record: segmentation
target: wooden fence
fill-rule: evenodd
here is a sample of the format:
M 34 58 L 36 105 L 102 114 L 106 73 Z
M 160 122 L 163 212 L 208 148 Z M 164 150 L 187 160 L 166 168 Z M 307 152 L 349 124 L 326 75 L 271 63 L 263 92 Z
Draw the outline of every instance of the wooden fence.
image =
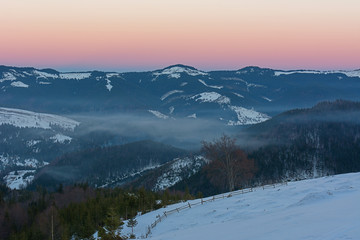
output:
M 275 188 L 278 186 L 287 185 L 287 181 L 283 183 L 271 184 L 267 185 L 259 186 L 261 187 L 243 189 L 235 191 L 225 194 L 216 195 L 210 198 L 205 199 L 207 200 L 201 199 L 197 202 L 193 203 L 188 202 L 184 205 L 180 207 L 171 210 L 165 211 L 164 211 L 162 215 L 157 215 L 157 220 L 153 222 L 150 226 L 147 227 L 147 229 L 145 237 L 146 239 L 151 233 L 151 229 L 155 228 L 157 225 L 170 215 L 174 213 L 178 213 L 183 210 L 194 207 L 194 206 L 201 205 L 208 202 L 212 202 L 216 200 L 228 198 L 233 196 L 247 193 L 252 192 L 257 189 L 263 189 Z

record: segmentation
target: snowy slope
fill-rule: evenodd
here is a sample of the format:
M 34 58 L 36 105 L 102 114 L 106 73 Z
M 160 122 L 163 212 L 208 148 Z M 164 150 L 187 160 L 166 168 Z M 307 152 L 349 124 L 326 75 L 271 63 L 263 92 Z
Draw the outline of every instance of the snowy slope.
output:
M 203 239 L 212 240 L 264 239 L 268 240 L 289 239 L 297 240 L 328 239 L 360 239 L 360 206 L 358 202 L 360 198 L 360 173 L 347 174 L 289 183 L 281 186 L 265 188 L 257 188 L 251 192 L 209 202 L 171 214 L 152 229 L 150 239 L 159 240 L 182 240 Z M 147 227 L 157 219 L 157 215 L 162 215 L 165 210 L 171 210 L 188 204 L 180 203 L 136 217 L 139 224 L 134 229 L 137 237 L 145 236 Z M 125 227 L 123 234 L 128 234 L 132 231 Z M 189 203 L 196 203 L 200 200 L 194 200 Z
M 242 107 L 236 106 L 230 106 L 230 109 L 234 111 L 236 113 L 237 117 L 237 121 L 232 121 L 231 119 L 228 123 L 228 125 L 232 126 L 235 125 L 241 125 L 254 124 L 266 121 L 267 120 L 271 118 L 267 115 L 256 111 L 252 109 L 247 109 Z
M 47 129 L 51 129 L 52 124 L 65 130 L 69 130 L 73 131 L 75 127 L 79 125 L 79 122 L 73 120 L 65 117 L 50 114 L 38 113 L 33 112 L 24 110 L 8 108 L 0 108 L 0 125 L 5 124 L 9 124 L 18 127 L 22 128 L 27 127 Z
M 208 73 L 200 71 L 196 69 L 190 67 L 182 66 L 171 66 L 162 70 L 156 71 L 152 74 L 157 77 L 163 75 L 167 75 L 169 79 L 170 78 L 176 78 L 176 79 L 181 77 L 181 73 L 184 73 L 191 76 L 201 76 L 208 75 Z M 157 79 L 152 79 L 155 80 Z
M 153 189 L 155 191 L 165 190 L 165 189 L 175 185 L 175 184 L 179 182 L 185 178 L 188 178 L 199 171 L 204 164 L 206 160 L 200 155 L 193 158 L 187 157 L 174 159 L 167 167 L 165 172 L 160 176 L 159 176 Z
M 198 101 L 201 103 L 211 102 L 215 102 L 219 104 L 230 104 L 230 102 L 231 100 L 227 97 L 220 94 L 216 92 L 202 92 L 204 93 L 197 94 L 191 97 L 190 99 L 195 99 L 193 100 Z

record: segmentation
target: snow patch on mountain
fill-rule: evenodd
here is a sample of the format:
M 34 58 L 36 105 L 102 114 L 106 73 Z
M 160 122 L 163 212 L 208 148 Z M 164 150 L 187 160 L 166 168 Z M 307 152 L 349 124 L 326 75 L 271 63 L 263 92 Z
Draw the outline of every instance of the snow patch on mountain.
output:
M 153 75 L 157 77 L 163 75 L 168 75 L 168 78 L 175 78 L 177 79 L 181 77 L 181 73 L 185 73 L 191 76 L 206 75 L 208 75 L 209 74 L 195 69 L 184 67 L 177 66 L 173 66 L 173 67 L 168 68 L 158 71 L 154 72 Z M 156 77 L 155 79 L 152 80 L 156 80 Z
M 35 169 L 38 168 L 42 167 L 49 164 L 48 162 L 41 162 L 34 158 L 28 158 L 30 159 L 26 159 L 23 161 L 19 161 L 15 163 L 16 166 L 25 167 L 30 167 Z
M 16 87 L 24 88 L 28 88 L 30 86 L 20 81 L 15 81 L 11 83 L 11 86 Z
M 166 115 L 159 112 L 160 111 L 153 110 L 149 110 L 147 111 L 153 114 L 153 115 L 160 119 L 167 119 L 170 117 Z
M 231 111 L 232 110 L 236 113 L 237 117 L 237 121 L 231 121 L 233 120 L 228 121 L 228 125 L 234 126 L 237 125 L 245 125 L 256 124 L 267 120 L 271 118 L 267 115 L 263 113 L 258 112 L 252 109 L 247 109 L 242 107 L 236 106 L 230 106 Z
M 5 156 L 3 155 L 4 154 L 0 155 L 0 166 L 3 167 L 9 165 L 10 160 L 9 157 Z
M 0 79 L 0 83 L 6 81 L 14 81 L 18 79 L 13 75 L 15 74 L 8 72 L 4 72 L 2 78 Z
M 44 166 L 50 164 L 47 162 L 43 162 L 38 160 L 34 158 L 29 158 L 23 159 L 18 156 L 12 156 L 1 154 L 0 157 L 0 172 L 7 168 L 8 167 L 23 167 L 36 169 Z
M 113 87 L 111 84 L 111 80 L 107 79 L 106 78 L 107 84 L 105 85 L 108 91 L 110 92 Z
M 52 78 L 54 79 L 60 77 L 56 74 L 52 74 L 45 72 L 37 70 L 35 70 L 34 69 L 33 74 L 37 76 L 36 78 L 38 79 L 40 78 L 49 79 L 47 78 Z
M 359 70 L 349 71 L 340 71 L 340 73 L 342 73 L 348 76 L 349 77 L 356 77 L 360 78 L 360 68 Z
M 264 96 L 262 96 L 263 99 L 269 102 L 272 102 L 272 99 L 268 98 Z
M 24 188 L 30 183 L 31 183 L 34 178 L 34 176 L 35 170 L 20 170 L 16 171 L 13 171 L 8 173 L 3 179 L 4 180 L 6 185 L 11 189 L 20 189 Z
M 79 72 L 81 73 L 74 72 L 76 73 L 61 73 L 59 74 L 61 79 L 66 79 L 70 80 L 71 79 L 82 80 L 90 77 L 91 75 L 92 74 L 87 72 L 83 73 Z
M 193 114 L 189 115 L 188 114 L 187 118 L 191 118 L 196 119 L 197 117 L 196 113 Z
M 121 75 L 118 73 L 107 73 L 106 76 L 108 78 L 114 77 L 114 76 L 118 77 Z
M 198 81 L 204 85 L 205 86 L 210 88 L 221 89 L 224 87 L 222 86 L 209 85 L 204 81 L 199 79 Z
M 326 74 L 325 72 L 313 70 L 297 70 L 295 71 L 274 71 L 274 75 L 277 76 L 284 75 L 288 75 L 297 73 L 306 74 Z
M 277 70 L 279 71 L 274 71 L 274 75 L 277 76 L 284 75 L 288 75 L 297 73 L 302 74 L 336 74 L 338 73 L 343 74 L 349 77 L 359 77 L 360 79 L 360 69 L 358 70 L 348 71 L 336 70 L 326 71 L 308 70 L 299 70 L 289 71 L 285 71 Z
M 172 106 L 170 106 L 169 108 L 169 112 L 170 116 L 174 111 L 176 109 Z
M 187 85 L 189 83 L 187 82 L 183 82 L 179 85 L 182 87 Z
M 162 102 L 164 100 L 171 95 L 175 94 L 176 93 L 182 93 L 185 91 L 179 90 L 173 90 L 171 91 L 170 91 L 161 96 L 160 100 L 161 98 Z
M 49 85 L 53 83 L 49 82 L 39 81 L 38 83 L 42 85 Z
M 211 102 L 215 102 L 221 104 L 230 104 L 230 102 L 231 102 L 229 98 L 218 93 L 214 92 L 202 92 L 204 93 L 197 94 L 191 97 L 190 99 L 195 99 L 193 100 L 198 101 L 202 103 Z
M 30 147 L 34 146 L 42 141 L 39 140 L 30 140 L 26 142 L 26 146 Z
M 36 128 L 51 129 L 52 125 L 59 127 L 65 130 L 69 130 L 73 131 L 80 123 L 74 120 L 64 117 L 52 114 L 38 113 L 24 110 L 8 108 L 0 108 L 0 125 L 5 124 L 9 124 L 18 127 L 23 128 L 27 127 L 32 128 Z
M 72 139 L 71 137 L 63 135 L 64 134 L 57 134 L 51 137 L 49 138 L 55 142 L 53 143 L 62 143 L 62 144 L 66 143 L 70 143 Z
M 244 98 L 244 96 L 238 93 L 234 92 L 233 93 L 233 94 L 241 98 Z
M 188 157 L 182 158 L 177 158 L 172 161 L 170 165 L 168 165 L 166 171 L 158 178 L 156 183 L 153 189 L 154 191 L 158 191 L 163 190 L 170 187 L 174 185 L 183 179 L 191 177 L 193 174 L 197 173 L 204 164 L 205 163 L 204 159 L 205 158 L 201 156 L 197 156 L 193 158 Z

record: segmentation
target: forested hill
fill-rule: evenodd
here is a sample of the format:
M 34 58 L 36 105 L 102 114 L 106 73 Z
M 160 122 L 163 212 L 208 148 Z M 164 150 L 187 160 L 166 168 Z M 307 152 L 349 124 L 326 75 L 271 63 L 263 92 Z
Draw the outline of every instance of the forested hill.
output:
M 258 167 L 258 177 L 262 179 L 287 179 L 315 177 L 326 175 L 360 171 L 360 103 L 340 100 L 333 102 L 322 102 L 309 109 L 303 109 L 288 111 L 266 122 L 250 128 L 247 131 L 249 142 L 252 142 L 252 149 L 259 143 L 258 147 L 253 150 L 251 156 L 257 161 Z
M 297 109 L 286 111 L 264 122 L 251 126 L 244 131 L 247 137 L 264 138 L 273 140 L 276 138 L 283 140 L 291 138 L 289 135 L 293 134 L 292 128 L 288 128 L 291 126 L 299 126 L 320 123 L 346 123 L 355 125 L 360 124 L 360 102 L 356 102 L 343 100 L 338 100 L 334 101 L 325 101 L 317 104 L 311 108 Z
M 55 160 L 49 165 L 42 169 L 35 177 L 33 186 L 40 184 L 48 187 L 52 186 L 56 186 L 60 184 L 69 184 L 79 182 L 86 182 L 94 186 L 105 186 L 113 184 L 119 184 L 140 173 L 150 169 L 155 168 L 178 157 L 186 156 L 188 152 L 171 146 L 151 141 L 140 141 L 133 143 L 109 147 L 100 147 L 67 154 Z
M 255 125 L 237 134 L 237 144 L 248 152 L 248 159 L 254 159 L 256 167 L 256 172 L 251 184 L 257 184 L 267 182 L 278 182 L 299 179 L 313 178 L 322 176 L 360 171 L 360 103 L 340 100 L 332 102 L 322 102 L 309 109 L 298 109 L 285 112 L 265 122 Z M 218 193 L 225 190 L 212 185 L 208 179 L 209 172 L 205 167 L 202 171 L 176 185 L 174 189 L 185 189 L 187 186 L 192 194 L 200 191 L 207 195 Z

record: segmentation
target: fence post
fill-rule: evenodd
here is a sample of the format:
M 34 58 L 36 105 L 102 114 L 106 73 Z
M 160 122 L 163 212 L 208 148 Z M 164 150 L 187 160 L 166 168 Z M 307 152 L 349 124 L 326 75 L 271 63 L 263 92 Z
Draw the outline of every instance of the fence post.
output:
M 203 199 L 201 199 L 201 204 L 203 204 Z
M 189 208 L 191 208 L 191 205 L 188 201 Z
M 165 210 L 164 214 L 166 218 L 167 217 L 166 212 Z

